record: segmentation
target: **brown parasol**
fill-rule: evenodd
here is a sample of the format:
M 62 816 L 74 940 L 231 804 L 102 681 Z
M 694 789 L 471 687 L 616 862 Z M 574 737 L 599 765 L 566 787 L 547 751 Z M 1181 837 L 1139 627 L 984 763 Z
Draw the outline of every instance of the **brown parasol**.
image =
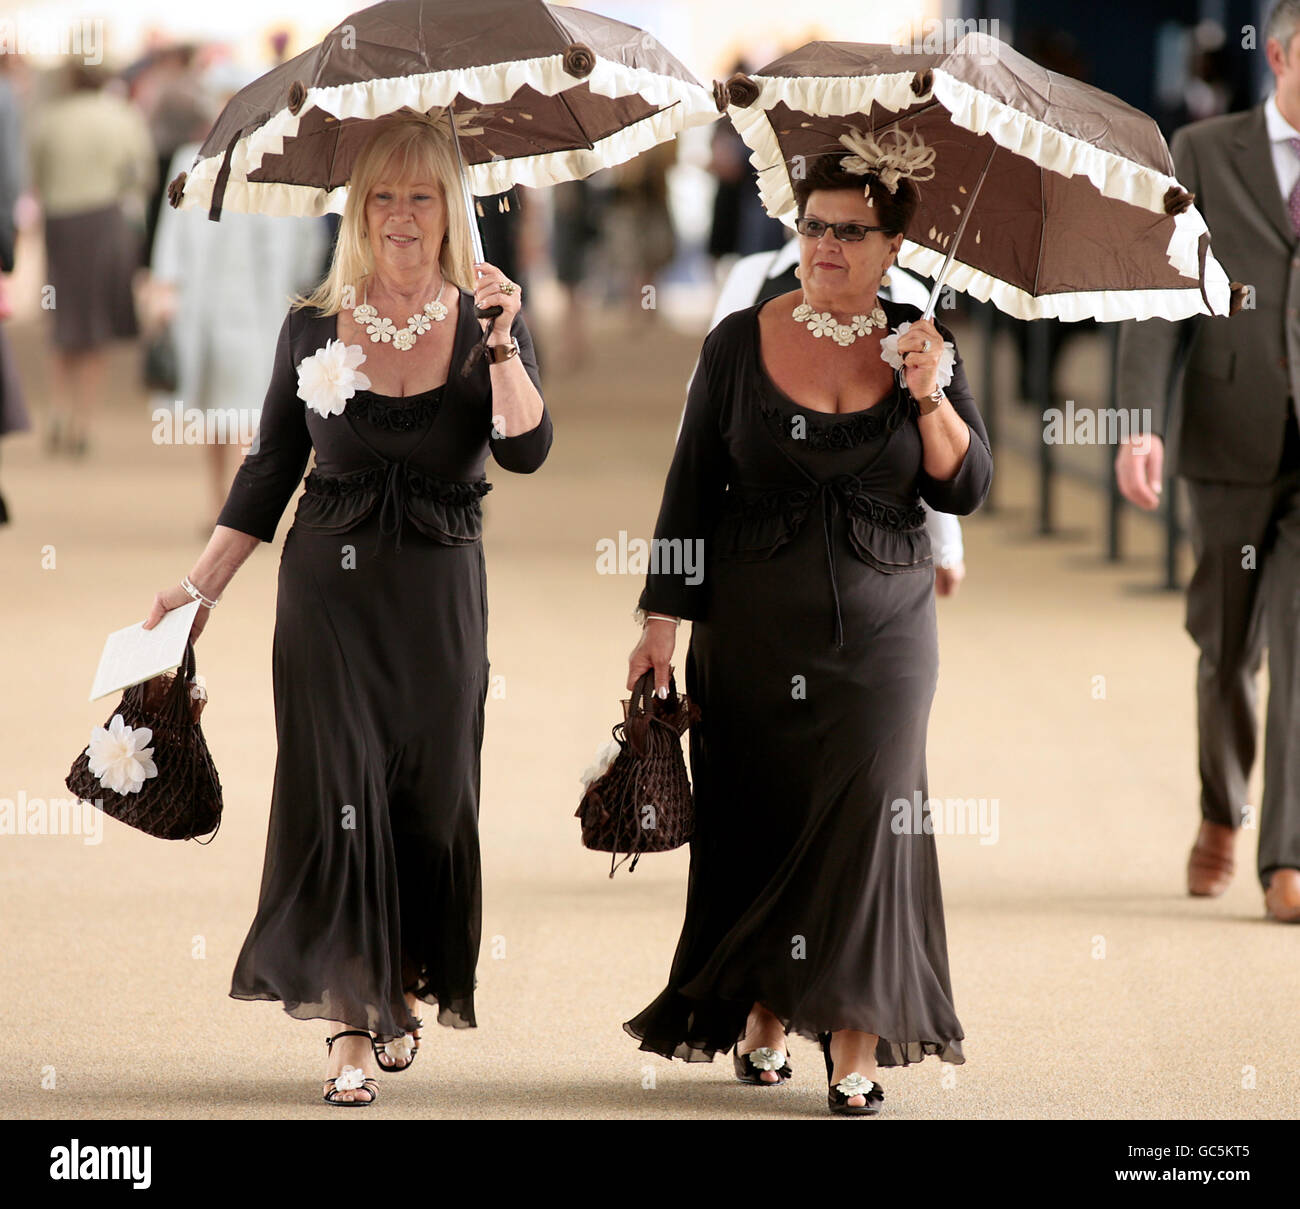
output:
M 904 138 L 918 138 L 934 152 L 933 176 L 918 185 L 922 201 L 899 255 L 900 265 L 936 279 L 927 319 L 945 282 L 1016 317 L 1113 320 L 1231 313 L 1241 293 L 1211 254 L 1206 223 L 1173 175 L 1172 156 L 1154 120 L 1103 91 L 1040 67 L 987 34 L 967 34 L 951 53 L 901 53 L 889 45 L 813 42 L 748 76 L 739 74 L 715 86 L 715 95 L 750 148 L 767 212 L 792 225 L 796 216 L 792 181 L 816 155 L 853 153 L 848 142 L 872 141 L 892 151 Z

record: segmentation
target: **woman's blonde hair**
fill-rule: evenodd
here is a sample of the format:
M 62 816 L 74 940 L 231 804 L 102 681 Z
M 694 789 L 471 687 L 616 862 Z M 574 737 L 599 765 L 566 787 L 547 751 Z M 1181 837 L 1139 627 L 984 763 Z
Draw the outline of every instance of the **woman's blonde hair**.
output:
M 309 296 L 294 296 L 293 308 L 314 307 L 326 316 L 352 305 L 362 279 L 374 271 L 374 261 L 365 231 L 365 202 L 372 188 L 395 159 L 397 180 L 432 179 L 442 188 L 448 230 L 438 257 L 445 280 L 463 289 L 474 289 L 472 238 L 464 208 L 459 170 L 450 140 L 450 124 L 445 112 L 438 118 L 407 112 L 384 124 L 358 154 L 353 167 L 330 268 L 324 279 Z

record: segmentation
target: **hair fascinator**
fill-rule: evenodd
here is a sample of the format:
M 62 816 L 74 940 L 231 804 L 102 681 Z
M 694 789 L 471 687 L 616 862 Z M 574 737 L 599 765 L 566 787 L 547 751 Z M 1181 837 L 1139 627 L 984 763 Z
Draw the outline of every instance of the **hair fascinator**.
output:
M 935 150 L 924 143 L 919 134 L 902 131 L 895 126 L 877 140 L 872 134 L 864 134 L 852 126 L 849 133 L 840 135 L 839 141 L 851 152 L 839 161 L 845 171 L 857 175 L 874 175 L 891 194 L 896 194 L 899 180 L 904 178 L 920 181 L 934 178 Z

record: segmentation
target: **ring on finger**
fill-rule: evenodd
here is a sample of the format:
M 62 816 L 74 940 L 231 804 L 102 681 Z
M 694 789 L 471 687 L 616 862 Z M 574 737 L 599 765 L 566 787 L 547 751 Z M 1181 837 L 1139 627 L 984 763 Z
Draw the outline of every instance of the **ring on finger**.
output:
M 922 353 L 928 353 L 931 347 L 931 342 L 929 338 L 925 338 L 921 350 Z
M 516 291 L 518 287 L 513 283 L 508 281 L 504 281 L 499 284 L 498 288 L 500 292 L 509 295 L 513 295 Z

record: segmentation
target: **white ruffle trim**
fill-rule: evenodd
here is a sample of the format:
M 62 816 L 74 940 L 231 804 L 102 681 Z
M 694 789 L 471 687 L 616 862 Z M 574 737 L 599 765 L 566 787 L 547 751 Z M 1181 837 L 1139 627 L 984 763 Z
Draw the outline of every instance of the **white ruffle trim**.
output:
M 347 194 L 344 186 L 325 193 L 313 186 L 248 182 L 247 175 L 259 168 L 264 156 L 282 154 L 285 139 L 296 135 L 302 115 L 316 107 L 342 120 L 348 118 L 376 119 L 407 107 L 423 112 L 449 104 L 459 93 L 481 104 L 504 103 L 526 84 L 549 97 L 583 83 L 565 71 L 563 54 L 513 62 L 307 89 L 306 100 L 296 116 L 285 107 L 236 144 L 222 206 L 232 210 L 288 216 L 311 216 L 342 211 Z M 622 163 L 687 128 L 713 122 L 718 116 L 711 94 L 698 85 L 600 58 L 585 81 L 593 93 L 610 97 L 639 96 L 664 109 L 585 148 L 466 166 L 472 193 L 486 195 L 504 191 L 515 184 L 539 187 L 583 177 L 598 169 Z M 196 161 L 188 175 L 179 209 L 208 207 L 225 150 Z
M 1175 321 L 1202 314 L 1228 315 L 1230 295 L 1229 282 L 1220 266 L 1207 257 L 1207 290 L 1214 309 L 1207 309 L 1200 288 L 1078 291 L 1035 296 L 965 263 L 955 256 L 944 280 L 955 289 L 980 301 L 992 300 L 1000 311 L 1019 319 L 1054 318 L 1068 323 L 1088 319 L 1106 322 L 1157 317 Z M 935 279 L 942 268 L 946 255 L 904 239 L 897 263 L 915 272 Z
M 939 68 L 934 70 L 931 95 L 947 109 L 956 125 L 978 134 L 986 134 L 1001 146 L 1063 176 L 1085 175 L 1103 195 L 1164 215 L 1164 195 L 1176 179 L 1062 132 L 991 97 Z M 868 77 L 751 77 L 759 89 L 758 99 L 749 107 L 728 106 L 727 113 L 752 152 L 750 161 L 757 171 L 760 195 L 767 212 L 793 228 L 796 212 L 792 184 L 766 106 L 781 100 L 792 108 L 832 115 L 865 112 L 873 101 L 895 112 L 921 100 L 911 90 L 912 72 Z M 1001 310 L 1021 318 L 1053 317 L 1065 320 L 1162 317 L 1180 320 L 1194 314 L 1228 314 L 1228 277 L 1211 252 L 1206 259 L 1206 290 L 1214 309 L 1207 311 L 1199 287 L 1182 290 L 1089 291 L 1039 298 L 961 263 L 956 257 L 945 281 L 983 301 L 991 297 Z M 1172 267 L 1189 280 L 1198 282 L 1199 240 L 1209 230 L 1194 204 L 1175 218 L 1166 256 Z M 905 267 L 936 276 L 946 255 L 905 240 L 899 260 Z

